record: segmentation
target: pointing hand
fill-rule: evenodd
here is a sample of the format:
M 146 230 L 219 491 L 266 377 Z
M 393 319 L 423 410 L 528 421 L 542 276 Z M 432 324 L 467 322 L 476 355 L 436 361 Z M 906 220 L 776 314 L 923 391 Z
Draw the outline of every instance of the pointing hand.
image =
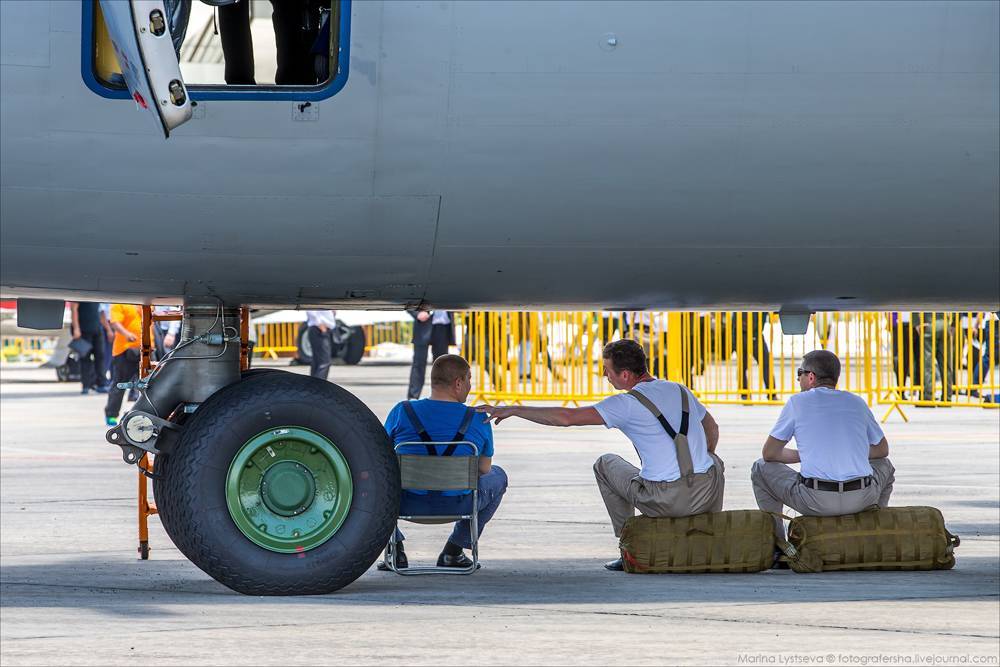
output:
M 492 418 L 497 425 L 506 418 L 516 415 L 516 406 L 503 406 L 481 405 L 475 408 L 477 412 L 484 413 L 487 415 L 485 422 Z

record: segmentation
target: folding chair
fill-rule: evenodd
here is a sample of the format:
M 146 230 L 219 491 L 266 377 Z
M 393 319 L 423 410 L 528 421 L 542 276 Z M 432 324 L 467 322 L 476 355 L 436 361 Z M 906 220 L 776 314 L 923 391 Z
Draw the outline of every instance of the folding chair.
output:
M 443 524 L 465 519 L 470 520 L 472 564 L 469 568 L 460 568 L 433 566 L 412 566 L 400 569 L 396 563 L 396 531 L 394 530 L 387 547 L 385 561 L 391 571 L 401 575 L 434 574 L 472 574 L 478 567 L 478 540 L 479 536 L 478 511 L 479 447 L 468 441 L 428 442 L 400 442 L 395 448 L 399 463 L 404 500 L 401 504 L 399 519 L 420 524 Z M 433 514 L 407 514 L 405 494 L 406 490 L 437 491 L 469 491 L 469 493 L 448 498 L 456 498 L 451 513 Z M 409 452 L 431 451 L 438 445 L 446 447 L 447 455 L 431 455 Z

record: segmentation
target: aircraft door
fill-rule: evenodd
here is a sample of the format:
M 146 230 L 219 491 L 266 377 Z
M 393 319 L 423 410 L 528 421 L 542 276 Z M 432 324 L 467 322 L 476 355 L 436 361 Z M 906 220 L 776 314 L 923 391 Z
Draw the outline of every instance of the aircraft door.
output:
M 181 75 L 178 59 L 171 36 L 168 14 L 162 0 L 100 0 L 102 13 L 127 86 L 138 106 L 154 114 L 166 138 L 176 128 L 192 117 L 191 101 Z

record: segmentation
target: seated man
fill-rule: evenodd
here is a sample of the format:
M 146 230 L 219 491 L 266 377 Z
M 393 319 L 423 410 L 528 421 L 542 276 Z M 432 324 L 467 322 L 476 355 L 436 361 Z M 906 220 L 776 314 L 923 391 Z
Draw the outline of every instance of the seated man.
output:
M 619 340 L 607 344 L 602 352 L 605 374 L 613 388 L 629 392 L 608 397 L 594 406 L 575 408 L 506 406 L 483 406 L 477 409 L 489 413 L 497 423 L 508 417 L 517 416 L 537 423 L 556 426 L 597 425 L 620 429 L 630 439 L 640 458 L 641 470 L 617 455 L 605 453 L 594 465 L 596 481 L 611 519 L 615 536 L 620 536 L 624 523 L 637 510 L 650 517 L 680 517 L 721 510 L 724 490 L 724 464 L 714 453 L 720 435 L 715 420 L 687 388 L 680 384 L 657 379 L 649 374 L 645 351 L 633 340 Z M 621 571 L 623 566 L 620 558 L 605 564 L 606 569 Z
M 864 400 L 851 393 L 835 389 L 840 373 L 840 361 L 834 353 L 822 349 L 806 353 L 797 372 L 801 392 L 789 398 L 763 447 L 762 457 L 752 465 L 751 480 L 758 506 L 763 510 L 780 514 L 785 504 L 804 515 L 829 516 L 852 514 L 874 505 L 887 506 L 894 479 L 894 469 L 888 458 L 888 444 L 882 430 Z M 792 436 L 796 439 L 797 449 L 785 448 Z M 778 534 L 784 536 L 783 522 L 776 518 Z M 786 464 L 801 463 L 801 475 Z
M 471 442 L 479 448 L 478 527 L 480 536 L 499 506 L 508 484 L 506 472 L 491 463 L 494 450 L 492 428 L 488 421 L 464 404 L 471 389 L 471 370 L 466 360 L 458 355 L 446 354 L 435 359 L 431 371 L 431 396 L 427 399 L 399 402 L 389 413 L 384 427 L 395 444 L 425 440 L 420 435 L 425 432 L 430 441 L 447 442 L 462 440 Z M 456 503 L 455 497 L 468 492 L 454 491 L 429 492 L 403 490 L 402 511 L 411 514 L 448 513 Z M 469 520 L 457 522 L 437 561 L 439 567 L 468 568 L 472 561 L 463 553 L 463 549 L 471 548 L 471 528 Z M 397 566 L 405 569 L 408 565 L 402 542 L 404 536 L 397 529 Z M 378 569 L 387 571 L 388 567 L 384 561 L 379 563 Z M 443 455 L 444 446 L 434 448 Z

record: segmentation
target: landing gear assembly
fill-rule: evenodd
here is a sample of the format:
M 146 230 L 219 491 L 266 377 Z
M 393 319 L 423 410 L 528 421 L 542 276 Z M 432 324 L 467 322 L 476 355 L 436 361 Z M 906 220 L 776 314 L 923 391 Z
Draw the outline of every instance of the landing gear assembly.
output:
M 147 453 L 156 455 L 152 471 L 154 497 L 164 530 L 184 556 L 219 582 L 241 593 L 257 595 L 327 594 L 353 582 L 378 558 L 394 526 L 399 500 L 399 472 L 395 455 L 379 420 L 360 400 L 333 383 L 269 368 L 240 372 L 239 310 L 206 303 L 189 303 L 185 306 L 180 345 L 137 384 L 143 396 L 106 438 L 121 447 L 127 463 L 145 462 Z

